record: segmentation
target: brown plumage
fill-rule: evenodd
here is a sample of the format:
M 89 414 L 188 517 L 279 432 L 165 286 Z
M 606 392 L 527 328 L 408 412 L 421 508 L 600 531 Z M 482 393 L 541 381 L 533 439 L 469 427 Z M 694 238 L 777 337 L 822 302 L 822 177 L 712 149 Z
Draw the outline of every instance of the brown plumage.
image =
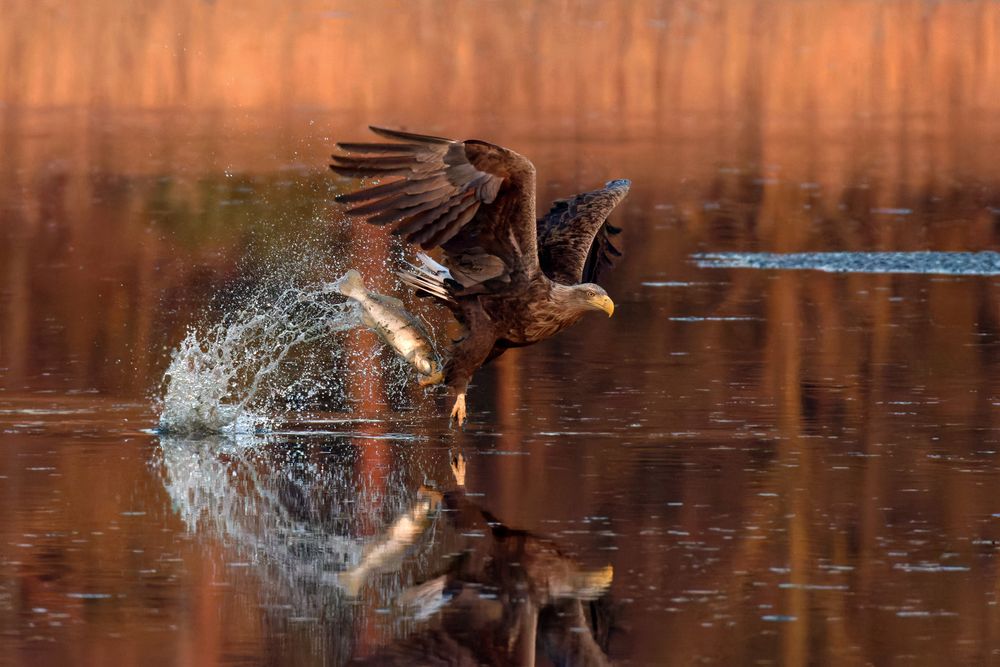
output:
M 338 201 L 352 205 L 346 212 L 377 225 L 394 224 L 393 232 L 426 250 L 439 247 L 445 252 L 442 265 L 422 255 L 422 265 L 400 276 L 422 294 L 436 297 L 448 306 L 468 333 L 453 346 L 443 379 L 457 396 L 451 417 L 465 421 L 465 390 L 475 370 L 507 349 L 540 342 L 574 323 L 589 309 L 613 313 L 614 304 L 596 281 L 621 253 L 611 240 L 621 230 L 607 223 L 607 216 L 628 192 L 629 180 L 610 181 L 604 188 L 555 202 L 545 217 L 536 220 L 534 167 L 528 159 L 506 148 L 475 140 L 460 141 L 371 127 L 372 131 L 393 143 L 340 143 L 330 168 L 347 177 L 387 179 L 376 185 L 336 197 Z
M 582 282 L 597 282 L 604 273 L 612 267 L 621 253 L 611 239 L 621 233 L 621 228 L 611 225 L 607 220 L 609 214 L 628 193 L 630 182 L 626 180 L 609 181 L 603 188 L 564 199 L 556 200 L 549 211 L 537 224 L 539 262 L 544 271 L 551 279 L 564 284 L 576 284 Z

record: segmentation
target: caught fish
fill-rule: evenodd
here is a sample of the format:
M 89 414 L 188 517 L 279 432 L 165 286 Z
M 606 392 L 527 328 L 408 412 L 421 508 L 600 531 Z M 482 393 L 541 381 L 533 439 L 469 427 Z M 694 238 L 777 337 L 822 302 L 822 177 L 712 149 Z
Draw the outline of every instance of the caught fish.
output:
M 400 300 L 368 290 L 359 272 L 353 269 L 345 274 L 335 285 L 339 293 L 358 302 L 362 309 L 362 322 L 392 348 L 419 373 L 425 376 L 437 376 L 440 372 L 440 365 L 430 341 L 429 335 L 418 319 L 404 309 L 404 305 Z

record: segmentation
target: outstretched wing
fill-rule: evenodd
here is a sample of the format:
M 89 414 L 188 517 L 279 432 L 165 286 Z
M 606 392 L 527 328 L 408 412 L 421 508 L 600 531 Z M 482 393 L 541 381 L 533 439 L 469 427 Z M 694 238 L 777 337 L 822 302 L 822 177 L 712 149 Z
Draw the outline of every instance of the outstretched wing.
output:
M 388 143 L 338 143 L 339 154 L 333 156 L 332 170 L 343 176 L 381 179 L 378 185 L 335 197 L 337 201 L 353 205 L 347 211 L 348 215 L 365 217 L 367 222 L 378 225 L 395 224 L 393 232 L 426 249 L 442 247 L 453 261 L 444 263 L 451 268 L 461 264 L 486 268 L 484 273 L 463 275 L 474 284 L 497 280 L 504 284 L 533 275 L 538 268 L 534 206 L 534 167 L 527 159 L 505 148 L 476 140 L 460 141 L 371 127 L 376 134 L 396 141 Z
M 607 183 L 603 188 L 556 201 L 548 213 L 537 222 L 538 250 L 540 267 L 549 278 L 562 284 L 573 285 L 583 282 L 596 282 L 605 271 L 612 267 L 621 253 L 611 239 L 622 231 L 606 221 L 614 207 L 628 194 L 630 180 L 615 180 Z

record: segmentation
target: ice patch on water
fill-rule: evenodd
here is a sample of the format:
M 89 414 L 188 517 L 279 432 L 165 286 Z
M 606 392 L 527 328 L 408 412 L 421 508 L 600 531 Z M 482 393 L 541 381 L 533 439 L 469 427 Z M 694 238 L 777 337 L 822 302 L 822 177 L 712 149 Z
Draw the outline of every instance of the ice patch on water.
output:
M 813 270 L 829 272 L 938 274 L 951 275 L 1000 275 L 1000 253 L 990 251 L 978 252 L 945 252 L 926 251 L 922 252 L 850 252 L 778 253 L 708 253 L 692 255 L 693 260 L 700 268 L 731 268 L 793 270 Z

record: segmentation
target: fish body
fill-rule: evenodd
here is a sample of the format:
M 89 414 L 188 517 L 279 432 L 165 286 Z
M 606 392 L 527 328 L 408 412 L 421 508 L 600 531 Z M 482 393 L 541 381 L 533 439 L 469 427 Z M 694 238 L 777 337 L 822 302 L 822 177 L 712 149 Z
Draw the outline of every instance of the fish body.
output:
M 362 322 L 392 348 L 419 373 L 426 376 L 431 376 L 440 370 L 436 355 L 430 342 L 430 337 L 418 319 L 405 310 L 404 304 L 400 300 L 368 290 L 359 272 L 351 269 L 336 284 L 336 289 L 343 295 L 357 302 L 362 308 Z

